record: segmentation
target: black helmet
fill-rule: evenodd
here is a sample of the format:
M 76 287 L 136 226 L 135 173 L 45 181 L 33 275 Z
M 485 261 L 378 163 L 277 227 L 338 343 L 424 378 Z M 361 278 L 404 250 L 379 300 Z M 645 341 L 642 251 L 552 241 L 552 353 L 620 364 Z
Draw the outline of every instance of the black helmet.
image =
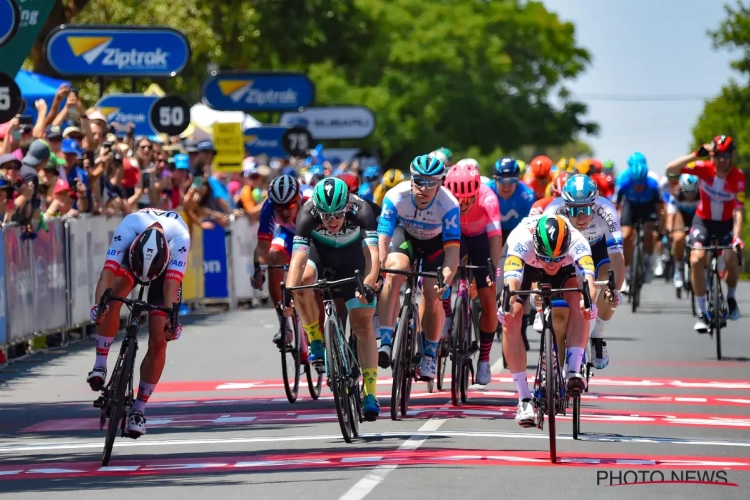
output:
M 169 261 L 169 252 L 167 240 L 163 233 L 154 228 L 148 228 L 136 237 L 130 247 L 129 254 L 129 266 L 136 280 L 142 284 L 146 285 L 163 273 L 166 268 Z

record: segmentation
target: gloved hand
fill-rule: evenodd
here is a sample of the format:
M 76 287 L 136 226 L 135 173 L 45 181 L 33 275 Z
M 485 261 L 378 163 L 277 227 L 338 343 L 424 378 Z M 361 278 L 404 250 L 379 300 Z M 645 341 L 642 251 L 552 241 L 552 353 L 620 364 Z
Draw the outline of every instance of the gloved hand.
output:
M 262 290 L 265 280 L 265 273 L 260 267 L 256 267 L 254 274 L 251 279 L 251 285 L 254 289 L 258 290 Z
M 171 341 L 179 339 L 181 335 L 182 331 L 182 325 L 178 323 L 175 328 L 172 328 L 171 324 L 168 319 L 165 324 L 165 332 L 167 341 Z
M 581 299 L 580 304 L 581 311 L 584 318 L 590 321 L 595 321 L 598 315 L 598 310 L 596 306 L 595 302 L 592 301 L 591 308 L 587 310 L 584 305 L 584 301 Z
M 614 292 L 612 292 L 612 296 L 611 301 L 610 303 L 612 308 L 615 308 L 622 304 L 622 294 L 620 290 L 614 290 Z
M 741 238 L 734 237 L 732 241 L 732 246 L 734 247 L 738 247 L 742 249 L 744 249 L 744 243 Z
M 497 313 L 497 315 L 498 321 L 501 325 L 506 326 L 506 317 L 502 305 L 498 308 Z
M 93 324 L 98 325 L 103 321 L 109 311 L 109 304 L 107 304 L 99 316 L 98 313 L 98 304 L 92 307 L 90 314 L 90 319 Z

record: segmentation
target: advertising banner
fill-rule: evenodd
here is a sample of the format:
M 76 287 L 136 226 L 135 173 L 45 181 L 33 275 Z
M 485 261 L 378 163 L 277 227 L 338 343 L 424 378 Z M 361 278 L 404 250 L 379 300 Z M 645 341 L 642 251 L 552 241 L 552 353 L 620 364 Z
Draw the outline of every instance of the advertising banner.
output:
M 204 298 L 203 247 L 203 231 L 199 224 L 191 224 L 187 215 L 183 212 L 180 216 L 187 222 L 190 229 L 191 246 L 188 255 L 187 269 L 183 279 L 182 288 L 183 286 L 182 300 L 184 303 Z
M 287 155 L 283 147 L 282 137 L 287 128 L 283 126 L 275 126 L 265 126 L 246 129 L 244 133 L 244 148 L 250 155 L 255 156 L 265 154 L 271 157 L 286 157 Z
M 256 222 L 251 224 L 247 216 L 244 216 L 235 218 L 231 238 L 231 250 L 233 262 L 233 272 L 234 278 L 235 294 L 238 300 L 246 300 L 254 298 L 256 294 L 255 290 L 251 286 L 250 279 L 254 273 L 254 253 L 257 246 L 257 232 L 260 225 Z
M 220 225 L 214 224 L 214 229 L 203 229 L 203 260 L 204 286 L 205 298 L 210 299 L 225 299 L 229 298 L 227 251 L 226 240 L 226 232 Z
M 315 87 L 311 80 L 303 73 L 271 72 L 256 72 L 242 73 L 229 72 L 225 73 L 214 73 L 204 81 L 202 89 L 203 102 L 212 109 L 220 111 L 295 111 L 313 104 L 315 95 Z
M 163 27 L 63 25 L 50 33 L 45 42 L 45 51 L 50 64 L 60 75 L 71 76 L 123 77 L 173 77 L 180 73 L 189 62 L 191 53 L 189 43 L 183 34 L 174 29 Z
M 0 47 L 1 47 L 10 41 L 16 35 L 20 21 L 20 11 L 16 2 L 16 0 L 0 0 Z
M 0 71 L 14 77 L 30 53 L 31 49 L 56 2 L 48 0 L 26 0 L 22 1 L 14 0 L 20 11 L 20 18 L 15 35 L 0 46 Z M 0 11 L 0 19 L 5 15 Z
M 122 126 L 132 122 L 135 126 L 134 134 L 137 136 L 141 135 L 148 136 L 157 134 L 157 132 L 151 123 L 150 117 L 152 108 L 159 98 L 155 96 L 148 96 L 141 94 L 110 94 L 102 97 L 95 105 L 105 116 L 109 124 L 116 122 Z
M 4 245 L 0 245 L 0 346 L 6 343 L 8 339 L 7 334 L 7 319 L 6 288 L 4 256 Z M 2 241 L 2 229 L 0 229 L 0 241 Z
M 323 140 L 362 139 L 371 135 L 375 128 L 375 116 L 372 110 L 363 106 L 328 106 L 324 107 L 311 107 L 298 112 L 288 112 L 283 114 L 280 119 L 280 124 L 287 127 L 298 126 L 305 127 L 315 140 Z

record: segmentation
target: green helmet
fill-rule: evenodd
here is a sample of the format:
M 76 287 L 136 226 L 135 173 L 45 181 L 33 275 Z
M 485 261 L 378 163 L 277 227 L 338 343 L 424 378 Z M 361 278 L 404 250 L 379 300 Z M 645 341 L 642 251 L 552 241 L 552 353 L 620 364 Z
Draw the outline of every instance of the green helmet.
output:
M 453 156 L 453 155 L 452 151 L 448 148 L 444 147 L 442 147 L 438 149 L 438 151 L 443 153 L 448 161 L 451 161 Z
M 333 213 L 343 210 L 349 202 L 349 194 L 348 187 L 344 181 L 335 177 L 329 177 L 322 180 L 316 184 L 313 190 L 313 200 L 317 210 L 322 213 Z

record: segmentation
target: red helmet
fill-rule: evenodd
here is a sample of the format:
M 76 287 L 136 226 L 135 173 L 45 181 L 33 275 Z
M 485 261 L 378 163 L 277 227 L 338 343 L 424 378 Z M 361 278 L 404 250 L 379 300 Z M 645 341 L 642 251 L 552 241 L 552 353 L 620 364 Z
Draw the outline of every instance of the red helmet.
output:
M 528 168 L 536 178 L 541 179 L 548 178 L 553 165 L 552 160 L 548 157 L 543 155 L 539 155 L 532 160 L 529 164 Z
M 360 184 L 359 178 L 355 175 L 350 173 L 342 173 L 337 175 L 337 177 L 345 182 L 348 187 L 349 193 L 353 194 L 357 194 L 359 190 Z
M 564 186 L 568 179 L 569 175 L 567 171 L 559 171 L 554 181 L 550 185 L 550 195 L 556 197 L 560 197 Z
M 450 190 L 455 197 L 459 199 L 464 198 L 470 198 L 474 196 L 478 193 L 480 186 L 480 174 L 474 165 L 467 163 L 460 163 L 451 167 L 446 176 L 444 186 Z
M 717 136 L 713 139 L 714 153 L 718 154 L 727 153 L 732 154 L 735 150 L 735 144 L 731 136 L 720 135 L 722 136 Z

